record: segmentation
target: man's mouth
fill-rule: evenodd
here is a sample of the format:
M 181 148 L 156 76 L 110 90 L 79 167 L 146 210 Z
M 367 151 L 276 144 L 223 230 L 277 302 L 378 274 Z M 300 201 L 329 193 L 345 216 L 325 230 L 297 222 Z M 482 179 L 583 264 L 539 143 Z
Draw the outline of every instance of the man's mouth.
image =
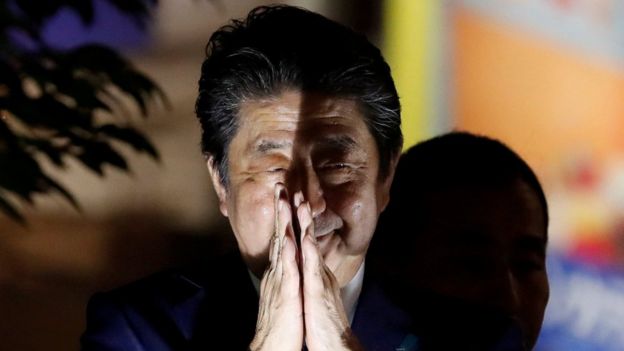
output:
M 315 237 L 317 241 L 320 241 L 330 237 L 335 231 L 334 229 L 330 230 L 327 230 L 319 233 L 315 233 Z
M 325 242 L 327 240 L 332 236 L 333 232 L 333 231 L 322 235 L 320 235 L 316 236 L 316 238 L 317 242 L 322 243 L 320 242 Z
M 331 231 L 327 232 L 317 235 L 316 236 L 316 240 L 318 244 L 320 250 L 323 255 L 327 254 L 327 251 L 331 249 L 329 248 L 334 245 L 330 244 L 333 242 L 336 234 L 336 233 L 335 229 Z

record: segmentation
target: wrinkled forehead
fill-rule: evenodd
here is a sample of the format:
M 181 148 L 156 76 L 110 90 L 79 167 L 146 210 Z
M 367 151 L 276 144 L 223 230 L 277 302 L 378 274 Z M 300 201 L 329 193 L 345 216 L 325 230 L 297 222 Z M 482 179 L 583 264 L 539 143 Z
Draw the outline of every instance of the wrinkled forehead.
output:
M 256 98 L 246 98 L 241 101 L 238 116 L 240 125 L 251 120 L 258 121 L 273 120 L 276 118 L 287 121 L 297 122 L 312 118 L 319 118 L 337 116 L 360 117 L 361 113 L 356 99 L 313 92 L 302 92 L 298 90 L 286 90 L 286 91 L 266 97 Z
M 306 142 L 312 140 L 316 142 L 347 148 L 353 147 L 372 137 L 367 127 L 356 101 L 348 98 L 334 97 L 316 93 L 302 93 L 298 91 L 287 91 L 277 96 L 259 99 L 249 99 L 242 102 L 239 111 L 239 125 L 237 134 L 239 141 L 247 144 L 247 151 L 265 151 L 286 146 L 291 148 L 294 143 Z

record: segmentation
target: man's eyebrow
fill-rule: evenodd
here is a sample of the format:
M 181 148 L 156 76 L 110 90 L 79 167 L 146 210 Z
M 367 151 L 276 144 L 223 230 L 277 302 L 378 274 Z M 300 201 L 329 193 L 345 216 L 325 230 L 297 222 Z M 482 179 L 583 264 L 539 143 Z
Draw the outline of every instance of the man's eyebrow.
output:
M 279 141 L 263 139 L 257 143 L 254 151 L 257 153 L 264 154 L 274 150 L 284 149 L 288 148 L 292 146 L 292 142 L 288 141 Z
M 545 238 L 539 236 L 531 235 L 525 235 L 517 239 L 515 246 L 523 250 L 525 250 L 537 252 L 541 255 L 545 255 L 546 251 L 546 243 Z
M 344 151 L 348 151 L 357 148 L 358 144 L 354 139 L 349 136 L 345 135 L 330 135 L 324 137 L 320 139 L 320 143 L 323 149 L 337 150 Z
M 456 247 L 473 248 L 482 248 L 489 247 L 494 245 L 494 241 L 487 235 L 480 231 L 474 230 L 464 230 L 459 232 L 452 236 L 449 240 L 449 244 Z

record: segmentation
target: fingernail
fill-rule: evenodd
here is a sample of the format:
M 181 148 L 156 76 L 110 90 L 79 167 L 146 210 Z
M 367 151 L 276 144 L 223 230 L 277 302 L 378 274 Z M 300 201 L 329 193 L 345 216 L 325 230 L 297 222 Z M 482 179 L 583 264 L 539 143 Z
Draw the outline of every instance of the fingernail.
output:
M 278 200 L 280 196 L 281 188 L 278 182 L 275 186 L 274 191 L 274 198 L 276 202 Z
M 293 199 L 295 207 L 299 207 L 301 204 L 303 200 L 303 195 L 301 191 L 299 191 L 294 194 Z
M 283 248 L 287 240 L 289 240 L 289 237 L 288 236 L 284 236 L 284 237 L 282 241 L 282 248 Z

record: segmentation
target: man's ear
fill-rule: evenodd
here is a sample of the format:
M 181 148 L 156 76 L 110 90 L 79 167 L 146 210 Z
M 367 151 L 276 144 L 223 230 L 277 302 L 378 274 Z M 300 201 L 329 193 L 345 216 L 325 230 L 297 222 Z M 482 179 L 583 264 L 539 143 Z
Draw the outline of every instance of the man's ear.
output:
M 222 182 L 220 173 L 219 169 L 215 163 L 215 158 L 210 154 L 207 159 L 207 165 L 214 188 L 219 200 L 219 208 L 221 213 L 226 217 L 228 217 L 227 200 L 227 190 Z
M 382 213 L 386 208 L 390 200 L 390 191 L 393 180 L 394 179 L 395 171 L 401 155 L 401 148 L 398 148 L 392 155 L 389 163 L 387 171 L 384 178 L 380 179 L 380 186 L 379 188 L 381 193 L 380 196 L 380 207 Z

